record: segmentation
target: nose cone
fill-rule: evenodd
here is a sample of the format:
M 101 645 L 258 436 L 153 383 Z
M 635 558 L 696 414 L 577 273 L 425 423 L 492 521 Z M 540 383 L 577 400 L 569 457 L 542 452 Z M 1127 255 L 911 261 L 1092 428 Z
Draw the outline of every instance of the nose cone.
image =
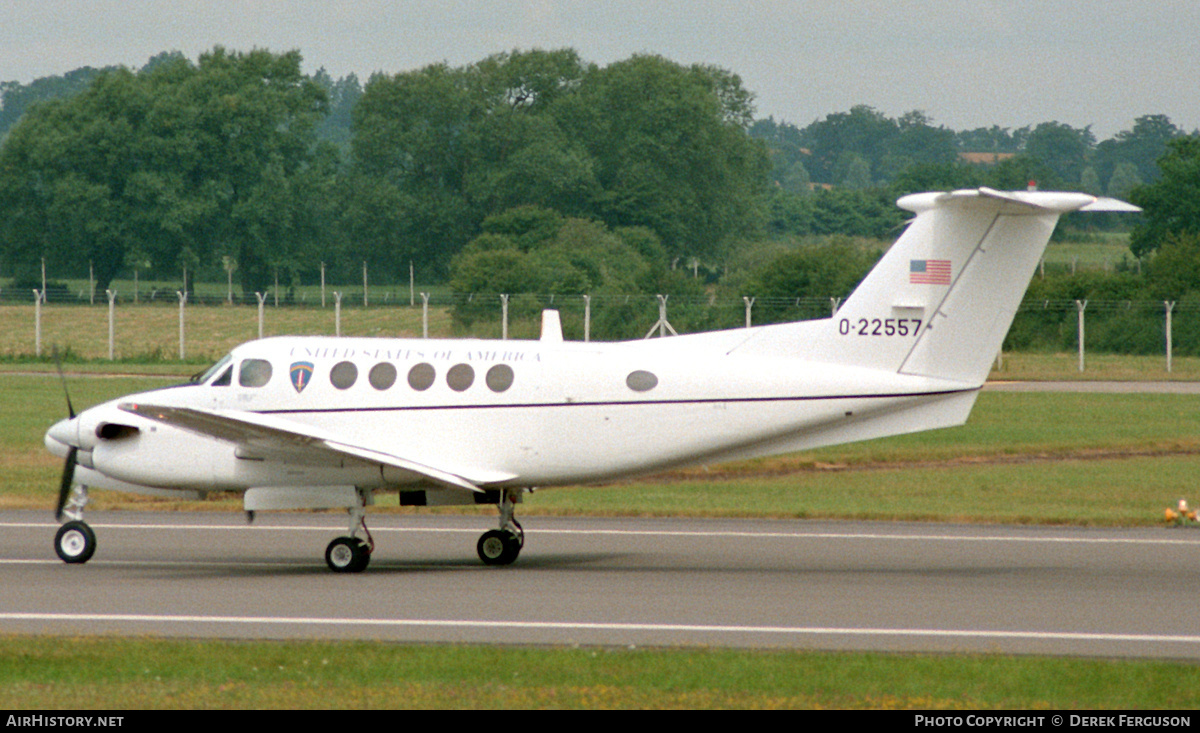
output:
M 49 451 L 58 457 L 65 457 L 71 446 L 79 447 L 79 418 L 72 418 L 59 421 L 50 427 L 45 436 L 44 442 Z

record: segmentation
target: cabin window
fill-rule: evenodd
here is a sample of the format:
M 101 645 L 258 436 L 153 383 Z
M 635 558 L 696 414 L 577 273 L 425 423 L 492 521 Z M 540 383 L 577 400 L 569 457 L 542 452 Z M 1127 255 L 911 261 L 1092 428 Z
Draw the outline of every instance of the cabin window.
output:
M 378 390 L 387 390 L 393 386 L 397 377 L 397 370 L 391 363 L 383 362 L 375 365 L 369 372 L 368 379 L 371 386 Z
M 655 388 L 658 383 L 658 379 L 655 374 L 644 370 L 637 370 L 632 372 L 627 376 L 626 383 L 631 390 L 638 392 L 646 392 Z
M 352 362 L 344 361 L 335 365 L 330 372 L 330 379 L 333 386 L 341 390 L 349 389 L 356 382 L 358 375 L 358 369 Z
M 408 374 L 408 382 L 411 388 L 418 391 L 423 391 L 431 387 L 436 378 L 436 372 L 433 366 L 427 363 L 421 363 L 412 367 Z
M 272 368 L 270 362 L 260 359 L 246 359 L 241 363 L 239 371 L 239 384 L 244 387 L 257 388 L 266 385 L 272 376 Z
M 461 392 L 467 390 L 472 384 L 474 380 L 474 370 L 469 364 L 459 364 L 450 368 L 447 374 L 447 383 L 450 388 L 456 391 Z
M 486 374 L 485 381 L 489 389 L 498 393 L 503 392 L 509 388 L 512 384 L 514 379 L 514 372 L 510 366 L 502 364 L 498 364 L 490 368 Z

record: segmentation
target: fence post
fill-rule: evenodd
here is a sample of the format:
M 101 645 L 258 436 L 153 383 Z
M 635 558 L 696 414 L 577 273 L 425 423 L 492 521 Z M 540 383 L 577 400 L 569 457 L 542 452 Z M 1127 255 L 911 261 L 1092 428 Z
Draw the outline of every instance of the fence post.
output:
M 117 291 L 106 288 L 106 294 L 108 298 L 108 357 L 111 362 L 115 359 L 115 331 L 114 326 L 115 300 L 117 295 Z
M 177 291 L 177 295 L 179 299 L 179 357 L 181 361 L 185 359 L 185 307 L 188 297 L 187 291 Z
M 363 261 L 363 303 L 365 309 L 368 305 L 368 275 L 367 262 Z
M 644 338 L 650 338 L 656 330 L 659 332 L 659 337 L 665 337 L 667 331 L 669 330 L 672 335 L 679 335 L 667 320 L 666 307 L 669 295 L 658 294 L 657 296 L 659 303 L 659 319 Z
M 1172 312 L 1175 305 L 1175 301 L 1164 301 L 1165 311 L 1166 352 L 1166 369 L 1168 373 L 1172 372 L 1173 345 L 1172 334 Z
M 752 313 L 751 313 L 753 305 L 756 299 L 751 297 L 743 296 L 743 300 L 745 304 L 745 328 L 751 328 L 752 324 Z
M 41 341 L 41 307 L 43 302 L 44 290 L 40 291 L 36 289 L 32 289 L 35 296 L 35 356 L 40 358 L 42 352 Z
M 326 294 L 325 271 L 325 263 L 321 261 L 320 266 L 321 301 L 321 307 L 326 308 Z
M 831 316 L 835 316 L 839 308 L 840 308 L 841 298 L 830 297 L 831 307 Z
M 264 310 L 266 297 L 266 293 L 258 292 L 256 290 L 257 306 L 257 324 L 258 338 L 262 340 L 264 332 Z
M 422 325 L 422 337 L 428 339 L 428 312 L 429 294 L 422 291 L 421 295 L 423 302 Z
M 1088 301 L 1086 300 L 1076 300 L 1078 319 L 1078 370 L 1082 373 L 1085 369 L 1085 321 L 1084 314 Z
M 509 294 L 500 294 L 502 310 L 502 340 L 508 340 L 508 312 Z
M 590 341 L 590 320 L 591 316 L 590 309 L 590 295 L 582 295 L 585 304 L 584 323 L 584 341 L 586 342 Z
M 340 337 L 341 335 L 341 308 L 342 292 L 336 291 L 333 293 L 335 301 L 335 336 Z

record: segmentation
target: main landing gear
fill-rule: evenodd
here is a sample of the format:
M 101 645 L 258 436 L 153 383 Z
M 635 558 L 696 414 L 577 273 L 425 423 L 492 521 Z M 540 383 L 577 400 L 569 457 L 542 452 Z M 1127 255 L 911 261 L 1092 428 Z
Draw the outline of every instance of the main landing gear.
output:
M 354 573 L 361 572 L 368 566 L 374 547 L 374 541 L 365 523 L 365 506 L 373 502 L 369 491 L 357 488 L 358 496 L 357 504 L 348 509 L 350 517 L 349 526 L 349 535 L 336 538 L 330 542 L 326 549 L 325 558 L 328 566 L 332 571 L 340 573 Z M 366 536 L 365 540 L 356 536 L 360 528 Z
M 477 551 L 480 558 L 485 564 L 494 566 L 511 564 L 516 560 L 524 544 L 524 531 L 515 518 L 515 504 L 520 501 L 521 490 L 503 490 L 498 505 L 500 516 L 500 528 L 483 533 L 477 544 Z
M 69 499 L 59 516 L 65 516 L 70 520 L 62 524 L 55 537 L 55 550 L 60 559 L 69 564 L 79 564 L 87 562 L 94 554 L 97 544 L 95 533 L 82 519 L 82 511 L 88 500 L 86 486 L 77 485 L 72 488 Z

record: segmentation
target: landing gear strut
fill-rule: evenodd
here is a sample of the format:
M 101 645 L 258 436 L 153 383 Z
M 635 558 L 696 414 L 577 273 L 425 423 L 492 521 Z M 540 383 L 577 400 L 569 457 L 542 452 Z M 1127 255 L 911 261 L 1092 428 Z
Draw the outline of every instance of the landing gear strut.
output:
M 358 489 L 358 501 L 355 506 L 349 508 L 349 535 L 336 538 L 330 542 L 326 549 L 325 558 L 328 566 L 332 571 L 340 573 L 353 573 L 362 572 L 368 566 L 374 547 L 374 541 L 365 523 L 365 506 L 374 502 L 368 490 Z M 365 540 L 356 536 L 360 528 L 366 536 Z
M 524 531 L 515 518 L 515 506 L 520 500 L 522 490 L 504 490 L 498 507 L 500 514 L 500 528 L 483 533 L 477 544 L 477 551 L 480 558 L 486 565 L 509 565 L 516 560 L 524 544 Z
M 70 498 L 61 512 L 70 520 L 62 524 L 55 537 L 55 550 L 60 559 L 69 564 L 81 564 L 87 562 L 94 554 L 97 544 L 95 533 L 82 519 L 82 510 L 88 502 L 86 486 L 76 485 L 71 490 Z

